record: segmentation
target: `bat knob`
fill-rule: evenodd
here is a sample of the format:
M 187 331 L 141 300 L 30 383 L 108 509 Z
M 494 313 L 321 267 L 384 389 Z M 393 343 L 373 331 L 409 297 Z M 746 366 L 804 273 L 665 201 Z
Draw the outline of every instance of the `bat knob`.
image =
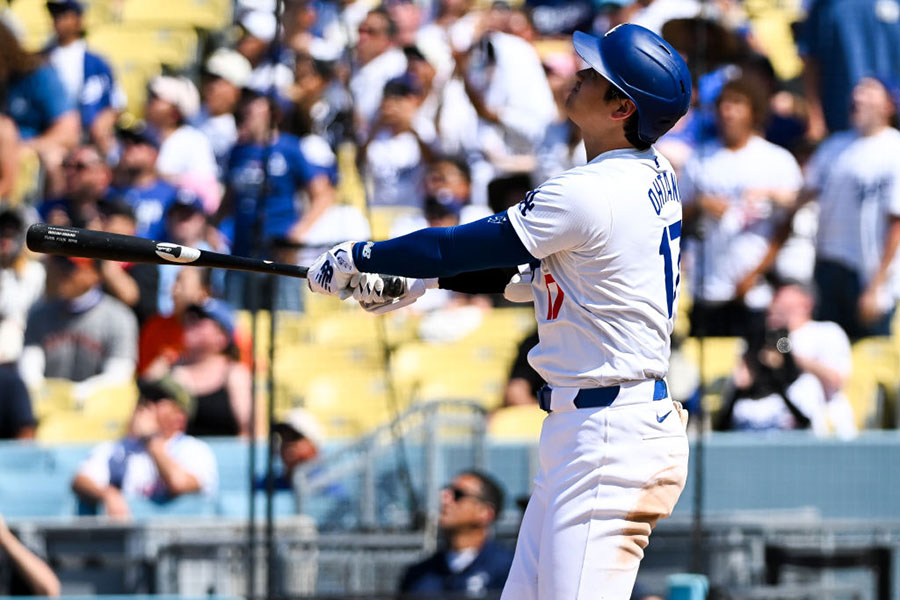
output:
M 402 296 L 406 291 L 406 287 L 403 278 L 388 276 L 383 278 L 384 282 L 383 295 L 387 297 L 396 298 Z

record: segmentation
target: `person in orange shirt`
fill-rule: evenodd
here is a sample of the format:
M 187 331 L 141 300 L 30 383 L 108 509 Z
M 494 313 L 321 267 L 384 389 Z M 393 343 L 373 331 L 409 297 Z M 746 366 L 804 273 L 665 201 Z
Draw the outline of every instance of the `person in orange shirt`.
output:
M 181 269 L 178 274 L 172 292 L 174 310 L 170 316 L 156 315 L 148 320 L 141 329 L 139 343 L 139 351 L 137 371 L 140 376 L 159 377 L 166 374 L 181 354 L 184 346 L 183 339 L 184 330 L 183 325 L 184 316 L 189 306 L 202 304 L 210 295 L 210 269 L 190 267 Z

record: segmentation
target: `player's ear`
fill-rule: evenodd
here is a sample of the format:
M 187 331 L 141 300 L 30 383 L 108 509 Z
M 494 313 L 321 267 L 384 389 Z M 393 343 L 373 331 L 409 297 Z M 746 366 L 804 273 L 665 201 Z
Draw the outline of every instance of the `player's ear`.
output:
M 636 106 L 633 101 L 627 98 L 621 98 L 616 100 L 612 116 L 613 119 L 620 120 L 624 120 L 628 118 L 637 111 Z

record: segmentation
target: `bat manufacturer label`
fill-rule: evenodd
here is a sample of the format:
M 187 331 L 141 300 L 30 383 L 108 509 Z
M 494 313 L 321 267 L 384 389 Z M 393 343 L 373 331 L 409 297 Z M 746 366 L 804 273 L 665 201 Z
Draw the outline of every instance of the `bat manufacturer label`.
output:
M 170 243 L 157 243 L 155 252 L 159 257 L 171 262 L 178 263 L 190 263 L 195 261 L 199 258 L 201 253 L 198 249 Z

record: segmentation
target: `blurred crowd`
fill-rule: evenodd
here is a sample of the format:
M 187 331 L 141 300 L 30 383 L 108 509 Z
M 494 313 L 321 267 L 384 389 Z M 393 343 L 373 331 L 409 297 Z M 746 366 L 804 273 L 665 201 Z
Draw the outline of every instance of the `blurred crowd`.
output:
M 32 255 L 24 249 L 24 232 L 31 222 L 87 227 L 231 253 L 305 264 L 325 246 L 373 236 L 375 213 L 390 216 L 384 234 L 397 235 L 425 226 L 451 226 L 507 209 L 542 181 L 587 160 L 578 132 L 565 117 L 565 100 L 580 67 L 568 38 L 575 29 L 601 34 L 623 22 L 636 22 L 664 35 L 690 61 L 694 82 L 692 110 L 656 146 L 679 170 L 678 194 L 684 206 L 681 283 L 691 336 L 735 336 L 748 340 L 718 421 L 726 429 L 806 428 L 852 436 L 854 419 L 842 391 L 851 370 L 850 344 L 865 337 L 889 335 L 900 282 L 894 263 L 900 234 L 900 133 L 896 128 L 900 88 L 900 5 L 894 0 L 780 2 L 773 0 L 386 0 L 285 0 L 248 0 L 235 0 L 234 28 L 204 36 L 200 56 L 183 72 L 168 71 L 147 81 L 145 105 L 134 115 L 107 56 L 96 54 L 85 39 L 87 0 L 48 0 L 54 33 L 40 52 L 25 51 L 12 11 L 0 12 L 0 137 L 0 437 L 33 437 L 36 424 L 27 397 L 48 378 L 72 381 L 76 401 L 111 383 L 173 381 L 192 398 L 183 430 L 194 436 L 252 434 L 247 338 L 236 325 L 234 311 L 260 305 L 303 312 L 301 281 L 283 278 L 272 288 L 245 273 Z M 529 402 L 537 383 L 519 360 L 507 404 Z M 497 301 L 437 295 L 419 308 L 489 306 Z M 166 429 L 164 414 L 132 420 L 141 433 Z M 432 320 L 422 337 L 446 338 L 458 326 Z M 341 189 L 361 177 L 364 203 L 353 203 Z M 30 155 L 40 162 L 35 174 L 22 168 Z

